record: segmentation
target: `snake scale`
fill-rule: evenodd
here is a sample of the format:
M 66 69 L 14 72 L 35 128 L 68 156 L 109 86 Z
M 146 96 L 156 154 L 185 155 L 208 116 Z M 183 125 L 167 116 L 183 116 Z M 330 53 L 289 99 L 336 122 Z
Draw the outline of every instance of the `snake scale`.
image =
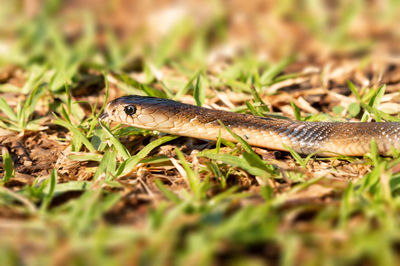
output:
M 140 128 L 159 131 L 171 134 L 210 140 L 216 140 L 220 134 L 223 139 L 236 142 L 236 139 L 219 123 L 223 124 L 244 139 L 251 145 L 276 150 L 285 150 L 289 147 L 302 154 L 316 153 L 322 155 L 330 155 L 339 154 L 353 156 L 361 156 L 370 151 L 371 140 L 375 139 L 380 154 L 389 154 L 393 148 L 400 149 L 400 123 L 394 122 L 307 122 L 255 116 L 205 108 L 165 99 L 143 96 L 132 95 L 118 98 L 108 104 L 101 118 Z

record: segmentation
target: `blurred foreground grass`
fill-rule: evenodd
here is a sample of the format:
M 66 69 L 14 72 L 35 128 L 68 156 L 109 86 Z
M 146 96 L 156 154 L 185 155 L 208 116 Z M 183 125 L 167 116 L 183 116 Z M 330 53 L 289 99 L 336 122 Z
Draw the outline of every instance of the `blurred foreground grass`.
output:
M 244 143 L 238 146 L 220 139 L 215 145 L 168 136 L 129 127 L 99 125 L 98 118 L 107 100 L 123 94 L 137 94 L 191 101 L 198 105 L 217 105 L 216 97 L 233 111 L 264 115 L 287 116 L 301 120 L 381 120 L 398 121 L 398 111 L 388 114 L 377 107 L 389 97 L 396 104 L 396 82 L 384 87 L 382 83 L 356 84 L 357 77 L 346 78 L 344 85 L 336 80 L 324 82 L 328 66 L 357 57 L 357 68 L 367 72 L 376 51 L 390 54 L 400 32 L 396 20 L 399 13 L 397 1 L 372 1 L 371 6 L 364 1 L 332 1 L 331 6 L 323 1 L 280 1 L 259 15 L 256 4 L 245 5 L 261 20 L 267 15 L 271 24 L 250 25 L 244 30 L 233 26 L 240 7 L 212 1 L 194 7 L 207 8 L 206 17 L 191 16 L 191 9 L 170 8 L 168 12 L 156 13 L 157 18 L 167 17 L 156 22 L 157 29 L 175 20 L 160 37 L 151 26 L 124 34 L 100 20 L 97 13 L 63 6 L 62 1 L 47 1 L 30 17 L 26 13 L 26 3 L 8 1 L 0 9 L 0 110 L 2 161 L 2 178 L 0 182 L 0 265 L 75 264 L 109 265 L 114 264 L 172 264 L 197 265 L 220 264 L 256 264 L 309 265 L 334 264 L 386 265 L 398 264 L 400 241 L 399 218 L 400 202 L 398 195 L 400 176 L 397 166 L 400 161 L 399 152 L 385 159 L 373 152 L 363 158 L 337 157 L 332 158 L 302 157 L 293 152 L 271 158 L 253 150 Z M 273 104 L 267 102 L 285 94 L 277 84 L 292 81 L 314 72 L 310 65 L 323 69 L 315 75 L 324 92 L 346 87 L 342 102 L 322 105 L 307 105 L 294 92 L 289 99 Z M 26 146 L 28 139 L 40 147 L 47 140 L 55 149 L 46 165 L 38 164 L 41 159 L 18 153 L 18 145 Z M 368 170 L 358 175 L 339 169 L 342 164 Z M 309 168 L 323 165 L 328 164 L 328 171 L 318 175 Z M 365 75 L 381 76 L 396 63 L 391 62 L 384 71 Z M 383 40 L 376 31 L 367 32 L 373 25 L 383 31 Z M 280 102 L 286 100 L 291 112 L 281 107 Z M 322 113 L 306 112 L 304 108 L 315 108 Z M 340 174 L 340 178 L 328 177 L 329 171 Z M 301 67 L 293 71 L 289 68 L 300 62 Z M 24 153 L 35 155 L 32 146 Z M 23 160 L 32 161 L 35 169 Z

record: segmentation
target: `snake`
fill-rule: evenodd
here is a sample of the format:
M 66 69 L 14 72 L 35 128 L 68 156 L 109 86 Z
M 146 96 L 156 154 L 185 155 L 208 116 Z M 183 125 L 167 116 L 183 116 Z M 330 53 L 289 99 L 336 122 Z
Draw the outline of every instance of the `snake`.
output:
M 215 141 L 219 138 L 233 142 L 239 142 L 232 132 L 246 141 L 249 145 L 274 150 L 287 151 L 293 150 L 301 155 L 316 154 L 324 156 L 344 155 L 349 156 L 363 156 L 371 151 L 371 142 L 375 140 L 378 152 L 383 155 L 391 154 L 393 149 L 400 149 L 400 122 L 321 122 L 301 121 L 269 117 L 264 117 L 207 108 L 183 103 L 167 99 L 145 96 L 131 95 L 117 98 L 109 102 L 100 119 L 106 121 L 124 124 L 138 128 L 152 130 L 175 135 Z

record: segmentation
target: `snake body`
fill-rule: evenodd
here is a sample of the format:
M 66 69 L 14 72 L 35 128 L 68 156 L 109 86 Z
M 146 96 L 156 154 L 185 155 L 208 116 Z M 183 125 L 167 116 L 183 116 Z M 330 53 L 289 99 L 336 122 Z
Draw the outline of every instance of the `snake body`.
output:
M 338 154 L 354 156 L 361 156 L 370 151 L 371 141 L 375 139 L 380 154 L 389 154 L 393 148 L 400 149 L 400 123 L 394 122 L 305 122 L 255 116 L 199 107 L 170 100 L 150 97 L 132 95 L 118 98 L 108 104 L 102 118 L 140 128 L 154 130 L 171 134 L 210 140 L 216 140 L 220 134 L 223 139 L 236 142 L 236 140 L 221 124 L 225 125 L 251 145 L 276 150 L 287 150 L 287 146 L 302 154 L 316 153 L 322 155 L 329 155 Z

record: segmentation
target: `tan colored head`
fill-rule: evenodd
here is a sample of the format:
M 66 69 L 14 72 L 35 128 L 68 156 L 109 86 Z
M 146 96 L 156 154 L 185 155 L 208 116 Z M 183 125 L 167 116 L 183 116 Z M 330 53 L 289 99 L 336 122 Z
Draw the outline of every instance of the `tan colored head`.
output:
M 112 121 L 140 128 L 155 130 L 160 129 L 167 128 L 167 129 L 173 126 L 170 117 L 163 112 L 163 102 L 156 98 L 150 97 L 131 95 L 133 96 L 126 96 L 115 99 L 108 104 L 103 115 L 101 116 L 101 120 Z

